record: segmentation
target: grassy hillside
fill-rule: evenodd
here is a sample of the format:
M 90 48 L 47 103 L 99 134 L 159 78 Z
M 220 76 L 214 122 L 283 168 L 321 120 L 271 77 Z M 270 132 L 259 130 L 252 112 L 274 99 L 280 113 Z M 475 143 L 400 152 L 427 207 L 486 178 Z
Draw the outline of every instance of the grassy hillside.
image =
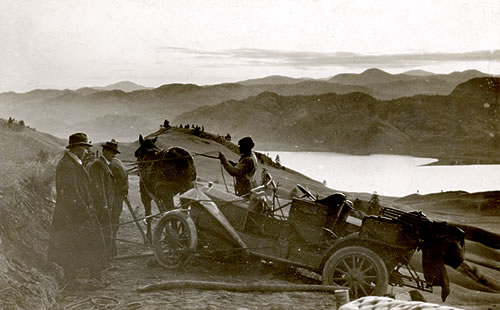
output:
M 5 159 L 0 165 L 2 172 L 10 168 L 9 182 L 0 183 L 0 288 L 0 308 L 11 309 L 25 309 L 48 308 L 56 303 L 56 298 L 59 293 L 55 279 L 61 276 L 59 268 L 46 262 L 47 241 L 52 211 L 54 207 L 54 190 L 55 166 L 66 142 L 42 133 L 26 128 L 11 133 L 12 127 L 2 128 L 6 138 L 0 140 L 0 156 Z M 392 206 L 408 210 L 412 209 L 423 210 L 431 215 L 435 219 L 443 219 L 494 230 L 500 221 L 498 214 L 489 202 L 498 199 L 498 192 L 469 194 L 462 191 L 422 196 L 415 195 L 399 199 L 392 197 L 379 197 L 381 206 Z M 237 160 L 236 146 L 220 137 L 207 133 L 193 134 L 193 130 L 172 128 L 168 130 L 162 129 L 149 135 L 158 137 L 158 146 L 164 148 L 179 146 L 189 150 L 194 157 L 200 181 L 219 183 L 222 187 L 224 182 L 218 160 L 200 156 L 199 154 L 217 156 L 218 152 L 224 152 L 230 160 Z M 466 289 L 454 284 L 453 292 L 467 291 L 463 294 L 449 296 L 451 301 L 462 302 L 460 298 L 472 289 L 484 289 L 485 285 L 494 281 L 483 275 L 496 275 L 499 271 L 491 269 L 498 257 L 498 253 L 477 243 L 469 244 L 471 249 L 466 256 L 471 261 L 479 262 L 472 275 L 482 275 L 482 284 L 473 283 L 467 278 Z M 261 168 L 266 167 L 280 185 L 280 195 L 286 199 L 297 182 L 323 197 L 334 191 L 311 179 L 289 169 L 277 165 L 263 155 L 259 155 Z M 19 162 L 17 153 L 10 150 L 15 139 L 33 139 L 32 145 L 38 145 L 48 153 L 48 157 L 40 157 L 36 148 L 30 147 L 22 149 L 24 159 Z M 131 168 L 134 164 L 134 152 L 139 142 L 120 143 L 120 158 Z M 349 199 L 354 200 L 360 198 L 363 205 L 372 195 L 364 193 L 347 193 Z M 450 278 L 453 283 L 463 281 L 464 277 L 456 271 Z M 129 194 L 137 200 L 139 195 L 135 186 L 135 191 Z M 226 173 L 225 179 L 229 186 L 233 182 Z M 142 261 L 139 265 L 129 267 L 138 268 L 145 268 Z M 9 166 L 8 161 L 17 163 L 14 167 Z M 100 145 L 95 145 L 93 150 L 101 150 Z
M 201 154 L 218 157 L 218 152 L 223 152 L 229 160 L 237 161 L 239 157 L 236 145 L 221 138 L 216 135 L 207 133 L 203 133 L 199 136 L 193 134 L 191 129 L 182 129 L 173 127 L 167 130 L 163 129 L 149 135 L 158 137 L 157 145 L 161 148 L 165 149 L 170 147 L 177 146 L 184 148 L 190 152 L 193 156 L 195 161 L 199 180 L 202 181 L 223 184 L 224 180 L 221 173 L 220 164 L 219 160 L 205 157 L 198 155 Z M 287 198 L 297 182 L 309 188 L 313 191 L 325 195 L 332 192 L 332 189 L 327 188 L 320 182 L 309 178 L 299 173 L 285 167 L 281 167 L 273 163 L 271 159 L 262 154 L 258 154 L 260 161 L 260 165 L 256 175 L 259 179 L 263 168 L 266 168 L 280 184 L 280 194 Z M 139 146 L 138 142 L 120 144 L 120 149 L 122 153 L 119 157 L 129 163 L 135 160 L 133 156 L 135 149 Z M 232 186 L 233 180 L 226 172 L 224 177 L 228 185 Z
M 53 189 L 55 174 L 55 165 L 65 143 L 59 139 L 23 126 L 16 121 L 0 120 L 0 172 L 2 176 L 0 183 L 0 288 L 0 309 L 38 309 L 47 308 L 55 302 L 55 298 L 58 294 L 55 279 L 59 271 L 55 266 L 47 263 L 46 258 L 48 235 L 55 197 Z
M 2 172 L 4 173 L 1 183 L 7 182 L 10 180 L 7 176 L 9 172 L 6 170 L 16 170 L 15 166 L 24 162 L 38 159 L 47 158 L 52 154 L 56 153 L 62 150 L 66 144 L 66 141 L 45 133 L 34 130 L 16 120 L 9 122 L 8 120 L 0 119 L 0 148 L 0 159 L 3 163 Z

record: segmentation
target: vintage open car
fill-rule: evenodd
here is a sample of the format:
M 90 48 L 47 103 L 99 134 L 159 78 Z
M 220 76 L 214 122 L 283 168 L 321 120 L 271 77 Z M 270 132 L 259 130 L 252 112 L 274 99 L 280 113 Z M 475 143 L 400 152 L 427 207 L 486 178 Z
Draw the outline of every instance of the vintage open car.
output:
M 210 253 L 216 256 L 229 256 L 240 253 L 257 256 L 264 260 L 301 268 L 320 274 L 323 284 L 349 287 L 352 299 L 367 295 L 384 295 L 389 285 L 403 285 L 432 292 L 432 286 L 436 281 L 425 281 L 409 264 L 410 259 L 417 249 L 422 246 L 422 237 L 432 222 L 421 213 L 407 213 L 386 207 L 380 216 L 367 216 L 360 220 L 353 216 L 352 204 L 343 193 L 335 193 L 319 200 L 305 188 L 298 185 L 304 196 L 282 205 L 276 204 L 276 187 L 272 188 L 274 193 L 271 206 L 261 207 L 262 199 L 242 198 L 212 186 L 199 186 L 181 194 L 179 208 L 165 213 L 156 225 L 153 235 L 154 253 L 159 263 L 166 268 L 176 268 L 189 262 L 193 255 Z M 275 184 L 271 179 L 268 183 L 251 191 L 253 196 Z M 462 261 L 456 258 L 458 265 Z

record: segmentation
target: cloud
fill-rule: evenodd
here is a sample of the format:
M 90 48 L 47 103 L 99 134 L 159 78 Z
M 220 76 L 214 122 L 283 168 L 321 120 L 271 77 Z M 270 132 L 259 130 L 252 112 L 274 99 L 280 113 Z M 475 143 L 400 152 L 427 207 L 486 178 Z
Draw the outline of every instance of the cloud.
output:
M 438 62 L 472 62 L 477 61 L 500 62 L 500 50 L 484 51 L 475 51 L 463 53 L 408 53 L 377 55 L 373 55 L 359 54 L 347 52 L 338 52 L 330 53 L 306 51 L 294 51 L 246 48 L 212 51 L 166 46 L 158 49 L 161 53 L 177 54 L 206 61 L 205 66 L 221 66 L 238 64 L 252 66 L 275 66 L 280 67 L 284 66 L 305 69 L 334 66 L 354 67 L 367 66 L 379 66 L 406 67 L 418 65 L 421 66 Z

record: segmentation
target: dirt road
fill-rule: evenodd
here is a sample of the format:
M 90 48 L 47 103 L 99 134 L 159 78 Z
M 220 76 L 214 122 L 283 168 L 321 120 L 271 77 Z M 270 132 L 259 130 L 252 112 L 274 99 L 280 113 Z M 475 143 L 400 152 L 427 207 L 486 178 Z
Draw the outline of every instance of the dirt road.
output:
M 266 266 L 257 261 L 250 262 L 234 261 L 219 262 L 200 258 L 196 258 L 183 270 L 167 270 L 158 265 L 152 256 L 113 260 L 111 268 L 104 273 L 108 283 L 103 284 L 95 281 L 86 280 L 83 274 L 81 278 L 82 285 L 75 288 L 62 290 L 56 309 L 211 309 L 335 309 L 335 299 L 333 293 L 319 292 L 242 293 L 225 291 L 207 291 L 188 289 L 180 289 L 142 293 L 137 292 L 137 288 L 147 285 L 170 280 L 192 280 L 237 283 L 276 284 L 307 283 L 307 279 L 298 277 L 288 276 L 274 268 Z M 134 223 L 120 226 L 118 235 L 120 239 L 129 240 L 137 243 L 119 242 L 119 256 L 127 256 L 152 251 L 142 244 L 141 236 Z M 139 206 L 137 182 L 137 177 L 130 176 L 130 197 L 133 207 Z M 121 217 L 122 222 L 129 221 L 133 218 L 125 207 Z M 137 208 L 137 212 L 143 212 L 142 208 Z
M 83 286 L 73 289 L 62 290 L 55 309 L 221 309 L 335 309 L 335 299 L 333 293 L 316 292 L 242 293 L 219 290 L 206 291 L 191 289 L 179 289 L 141 293 L 136 290 L 144 286 L 170 280 L 191 280 L 249 284 L 312 284 L 313 280 L 293 274 L 286 274 L 281 270 L 264 265 L 259 261 L 247 262 L 232 260 L 221 262 L 199 258 L 193 259 L 189 265 L 182 270 L 167 270 L 159 266 L 153 256 L 143 256 L 126 259 L 117 259 L 112 262 L 112 267 L 104 273 L 108 282 L 104 284 L 85 280 L 85 275 L 82 275 Z M 498 295 L 463 288 L 452 284 L 452 293 L 447 304 L 467 309 L 481 310 L 498 309 Z M 133 242 L 119 242 L 119 256 L 129 256 L 152 251 L 143 244 L 141 236 L 134 222 L 120 227 L 118 238 Z M 140 216 L 144 213 L 139 200 L 138 177 L 130 176 L 130 199 Z M 390 293 L 400 299 L 408 299 L 407 288 L 390 287 Z M 435 293 L 422 293 L 429 302 L 440 303 L 440 292 L 438 288 Z M 122 223 L 131 221 L 132 217 L 125 207 L 121 219 Z M 453 271 L 454 276 L 463 279 L 457 272 Z
M 282 284 L 289 283 L 284 277 L 279 277 L 254 264 L 246 265 L 237 264 L 231 265 L 195 260 L 185 271 L 167 271 L 158 266 L 147 266 L 149 259 L 138 259 L 117 261 L 113 263 L 113 268 L 105 273 L 110 284 L 104 287 L 90 283 L 87 288 L 65 290 L 58 304 L 59 309 L 85 309 L 85 304 L 89 309 L 94 304 L 107 304 L 109 309 L 253 309 L 335 309 L 335 300 L 332 293 L 281 292 L 277 293 L 240 293 L 225 291 L 182 290 L 160 291 L 145 293 L 140 293 L 135 290 L 139 287 L 167 280 L 197 280 L 221 282 L 240 283 Z

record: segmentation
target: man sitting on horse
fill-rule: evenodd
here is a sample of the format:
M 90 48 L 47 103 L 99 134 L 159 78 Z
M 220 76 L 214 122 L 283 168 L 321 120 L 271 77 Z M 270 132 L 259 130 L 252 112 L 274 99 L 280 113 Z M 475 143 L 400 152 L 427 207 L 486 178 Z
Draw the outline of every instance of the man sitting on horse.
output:
M 255 145 L 251 137 L 244 137 L 238 141 L 239 151 L 241 156 L 237 164 L 227 160 L 223 153 L 219 153 L 219 159 L 224 168 L 231 176 L 235 177 L 235 187 L 236 195 L 241 196 L 247 195 L 255 185 L 254 176 L 258 166 L 258 162 L 256 157 L 252 150 Z

